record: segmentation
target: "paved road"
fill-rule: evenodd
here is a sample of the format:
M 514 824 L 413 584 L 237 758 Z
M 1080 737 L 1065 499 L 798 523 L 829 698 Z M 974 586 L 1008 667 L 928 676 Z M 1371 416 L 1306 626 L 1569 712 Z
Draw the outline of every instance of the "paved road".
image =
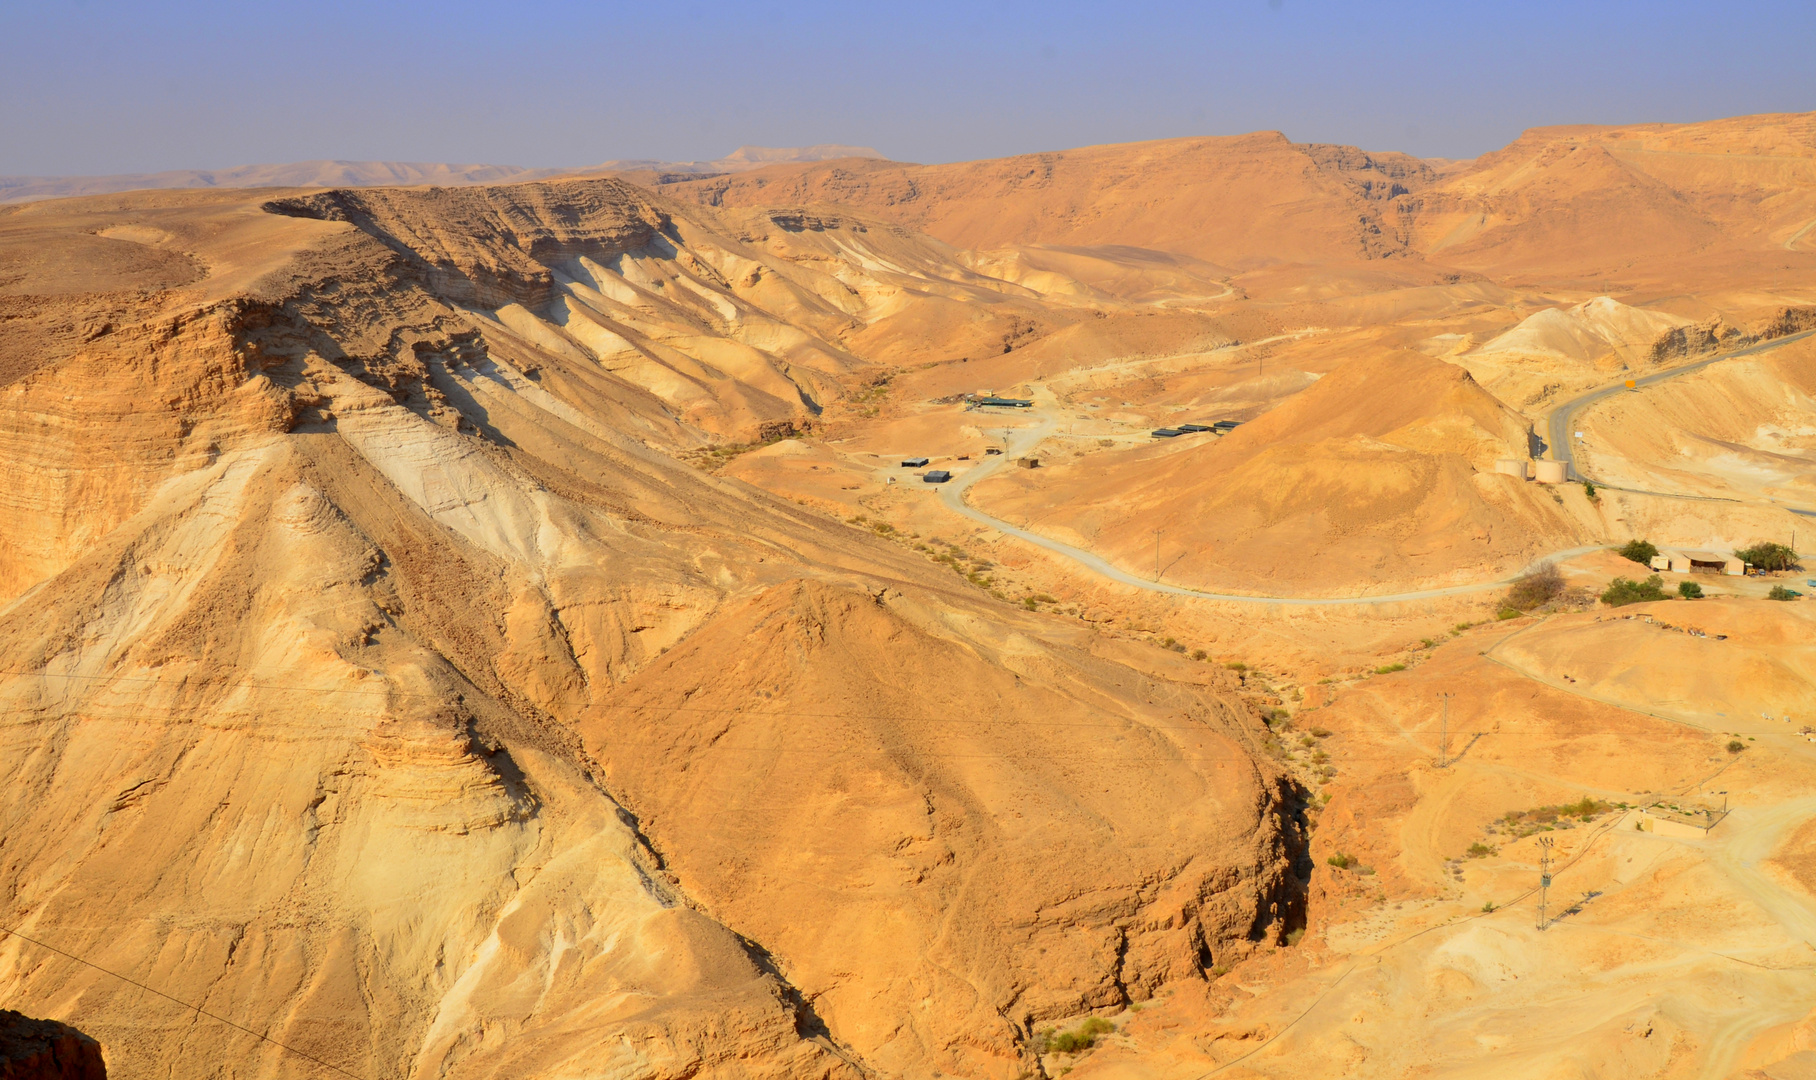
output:
M 1013 458 L 1028 453 L 1053 434 L 1058 422 L 1048 406 L 1036 410 L 1037 422 L 1031 426 L 1009 430 L 1004 455 L 988 456 L 944 486 L 939 494 L 943 502 L 956 513 L 1070 559 L 1097 574 L 1132 587 L 1167 594 L 1233 602 L 1306 606 L 1376 604 L 1421 600 L 1508 587 L 1516 576 L 1451 587 L 1381 595 L 1313 598 L 1221 593 L 1193 589 L 1145 579 L 1120 569 L 1098 555 L 1008 523 L 968 504 L 964 494 L 973 486 L 1002 467 Z M 1556 552 L 1545 559 L 1562 559 L 1596 550 L 1606 545 L 1592 545 Z M 1035 386 L 1037 396 L 1043 396 L 1045 387 Z
M 1596 390 L 1561 404 L 1550 414 L 1548 426 L 1549 452 L 1554 459 L 1565 462 L 1568 475 L 1575 480 L 1594 479 L 1583 476 L 1577 469 L 1572 454 L 1574 443 L 1574 417 L 1587 406 L 1626 389 L 1623 383 Z M 1739 349 L 1717 354 L 1693 363 L 1637 378 L 1636 386 L 1646 386 L 1693 372 L 1720 361 L 1765 352 L 1810 337 L 1815 331 L 1806 331 Z M 1741 501 L 1615 487 L 1597 482 L 1599 486 L 1606 486 L 1613 490 L 1632 491 L 1643 494 L 1710 501 Z M 1816 511 L 1793 511 L 1815 516 Z

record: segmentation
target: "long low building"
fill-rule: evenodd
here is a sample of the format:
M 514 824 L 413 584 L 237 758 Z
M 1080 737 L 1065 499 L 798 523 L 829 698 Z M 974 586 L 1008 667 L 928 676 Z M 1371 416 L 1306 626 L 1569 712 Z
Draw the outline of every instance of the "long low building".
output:
M 1745 576 L 1746 564 L 1733 554 L 1704 550 L 1672 549 L 1662 549 L 1650 562 L 1653 569 L 1677 573 L 1710 572 L 1720 573 L 1729 576 Z

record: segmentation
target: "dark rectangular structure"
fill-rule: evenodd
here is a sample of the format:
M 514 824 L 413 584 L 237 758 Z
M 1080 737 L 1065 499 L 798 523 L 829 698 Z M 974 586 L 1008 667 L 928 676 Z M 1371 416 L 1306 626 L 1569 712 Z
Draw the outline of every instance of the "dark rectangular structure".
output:
M 927 466 L 930 460 L 924 457 L 906 459 L 901 462 L 901 467 L 908 468 Z
M 1198 433 L 1209 432 L 1215 430 L 1212 426 L 1189 423 L 1178 425 L 1178 430 L 1184 433 Z
M 923 478 L 925 483 L 943 483 L 948 481 L 952 478 L 952 474 L 946 470 L 933 470 L 924 474 Z
M 1005 398 L 992 396 L 977 399 L 976 404 L 982 406 L 1006 407 L 1015 408 L 1030 408 L 1033 404 L 1032 400 Z
M 1172 438 L 1177 437 L 1184 433 L 1181 429 L 1169 428 L 1163 428 L 1152 430 L 1151 435 L 1157 438 Z
M 1241 422 L 1230 420 L 1221 420 L 1214 423 L 1211 427 L 1220 434 L 1226 433 L 1236 427 L 1241 425 Z

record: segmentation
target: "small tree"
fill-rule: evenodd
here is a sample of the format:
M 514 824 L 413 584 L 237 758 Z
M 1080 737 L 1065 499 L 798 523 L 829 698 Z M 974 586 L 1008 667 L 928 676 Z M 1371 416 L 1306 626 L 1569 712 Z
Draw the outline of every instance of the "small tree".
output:
M 1637 582 L 1622 578 L 1615 578 L 1601 596 L 1602 602 L 1612 607 L 1616 607 L 1636 603 L 1661 600 L 1666 598 L 1662 587 L 1663 581 L 1659 575 L 1653 574 L 1643 582 Z
M 1788 546 L 1767 541 L 1756 541 L 1752 546 L 1735 551 L 1735 556 L 1761 570 L 1772 571 L 1801 570 L 1795 551 Z
M 1678 587 L 1679 594 L 1686 599 L 1699 599 L 1703 597 L 1703 590 L 1698 583 L 1690 581 L 1682 581 Z
M 1652 559 L 1658 555 L 1658 549 L 1648 541 L 1635 539 L 1618 549 L 1616 553 L 1629 560 L 1649 567 Z
M 1767 596 L 1768 599 L 1780 601 L 1790 601 L 1796 599 L 1800 594 L 1781 585 L 1774 585 Z
M 1590 481 L 1584 481 L 1584 488 L 1587 498 L 1593 500 L 1597 498 L 1597 492 L 1594 484 Z
M 1565 582 L 1561 572 L 1554 563 L 1544 562 L 1533 568 L 1514 582 L 1505 600 L 1506 606 L 1522 611 L 1530 610 L 1554 599 L 1565 590 Z

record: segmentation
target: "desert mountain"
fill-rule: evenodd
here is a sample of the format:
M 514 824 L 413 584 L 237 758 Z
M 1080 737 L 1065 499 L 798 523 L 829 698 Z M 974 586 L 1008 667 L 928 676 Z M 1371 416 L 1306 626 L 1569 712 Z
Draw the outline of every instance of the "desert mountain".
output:
M 1022 1075 L 1037 1023 L 1138 999 L 1276 942 L 1300 919 L 1299 835 L 1253 714 L 1207 669 L 999 604 L 902 548 L 676 460 L 712 426 L 807 415 L 891 319 L 960 338 L 1029 302 L 889 227 L 772 215 L 692 216 L 611 179 L 508 187 L 296 194 L 172 193 L 29 205 L 0 213 L 9 316 L 0 440 L 13 471 L 0 528 L 4 726 L 0 899 L 18 929 L 361 1076 L 558 1076 L 585 1067 L 659 1076 Z M 308 1061 L 65 960 L 46 965 L 11 938 L 0 944 L 0 978 L 10 994 L 63 1001 L 124 1072 L 305 1074 Z M 649 372 L 656 366 L 710 389 L 710 408 Z
M 1652 287 L 1688 272 L 1716 272 L 1738 282 L 1762 281 L 1761 252 L 1783 263 L 1787 248 L 1804 267 L 1813 252 L 1809 223 L 1816 221 L 1816 114 L 1782 114 L 1690 124 L 1532 129 L 1506 148 L 1471 162 L 1427 162 L 1404 155 L 1295 142 L 1276 132 L 1105 146 L 976 162 L 926 166 L 884 162 L 800 163 L 666 186 L 677 197 L 724 206 L 833 205 L 864 210 L 971 250 L 1046 245 L 1130 245 L 1180 254 L 1247 272 L 1246 287 L 1256 292 L 1305 287 L 1304 277 L 1263 273 L 1284 264 L 1335 266 L 1370 261 L 1377 281 L 1432 282 L 1447 270 L 1513 282 Z
M 669 177 L 730 173 L 774 163 L 883 157 L 872 148 L 828 144 L 793 148 L 743 146 L 724 158 L 702 162 L 669 162 L 652 159 L 618 159 L 583 168 L 527 168 L 514 166 L 374 161 L 328 160 L 242 166 L 217 170 L 188 170 L 95 176 L 0 177 L 0 204 L 150 189 L 285 187 L 459 186 L 523 182 L 560 176 L 642 173 Z

